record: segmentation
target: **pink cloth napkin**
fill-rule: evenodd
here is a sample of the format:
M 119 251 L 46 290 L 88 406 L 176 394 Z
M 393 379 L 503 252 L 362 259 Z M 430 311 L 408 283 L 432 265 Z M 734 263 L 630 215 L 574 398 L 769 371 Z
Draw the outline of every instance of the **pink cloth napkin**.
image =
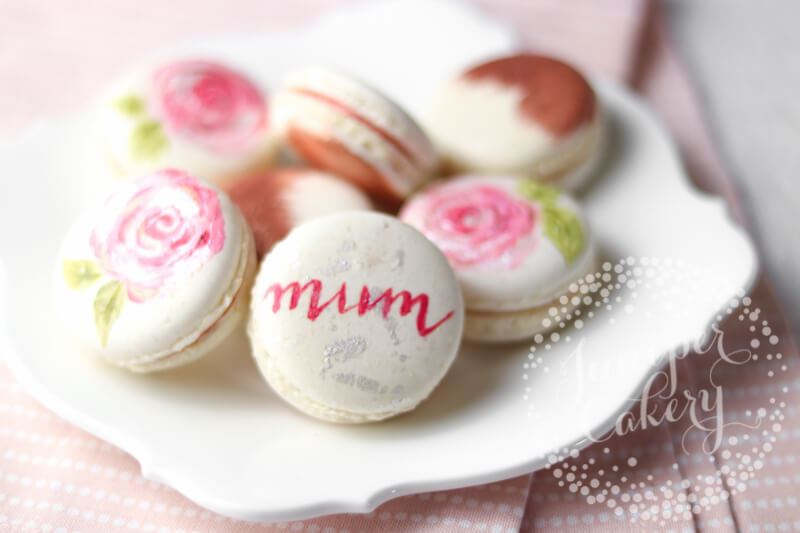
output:
M 388 502 L 369 515 L 337 515 L 299 522 L 263 525 L 231 520 L 199 508 L 169 488 L 141 478 L 138 465 L 129 455 L 67 424 L 32 400 L 0 366 L 0 531 L 113 531 L 204 532 L 299 531 L 325 533 L 489 531 L 692 531 L 698 529 L 724 531 L 779 531 L 800 529 L 797 492 L 800 485 L 800 467 L 793 453 L 800 431 L 796 408 L 800 387 L 796 349 L 766 282 L 762 279 L 751 297 L 780 340 L 771 353 L 782 353 L 787 369 L 768 377 L 767 362 L 719 377 L 726 390 L 725 416 L 735 421 L 769 403 L 786 387 L 780 399 L 788 404 L 769 454 L 759 462 L 758 476 L 748 481 L 747 488 L 704 510 L 701 495 L 677 483 L 687 475 L 697 480 L 718 477 L 737 486 L 736 458 L 717 453 L 713 464 L 695 441 L 684 451 L 680 441 L 687 424 L 685 420 L 613 438 L 555 466 L 564 472 L 558 477 L 554 468 L 490 485 L 404 497 Z M 335 2 L 307 0 L 290 4 L 243 0 L 234 5 L 191 0 L 60 7 L 39 0 L 22 4 L 5 4 L 0 22 L 0 49 L 20 52 L 0 55 L 0 114 L 8 129 L 85 103 L 126 59 L 174 42 L 219 31 L 247 31 L 300 23 Z M 741 217 L 734 188 L 716 158 L 691 88 L 668 40 L 658 8 L 643 0 L 528 0 L 480 1 L 484 10 L 518 28 L 527 47 L 559 55 L 588 70 L 631 83 L 661 116 L 677 139 L 692 177 L 700 188 L 725 197 L 735 215 Z M 659 521 L 632 520 L 628 513 L 615 514 L 614 507 L 635 505 L 637 496 L 648 501 L 648 491 L 664 495 L 668 489 L 672 500 L 698 505 L 698 513 L 675 511 L 673 520 Z M 559 484 L 571 472 L 601 479 L 609 471 L 620 488 L 613 507 L 598 498 L 591 504 L 584 495 Z M 684 383 L 709 374 L 708 359 L 693 357 L 680 362 L 678 371 Z M 744 342 L 748 331 L 734 319 L 724 325 L 735 341 Z M 76 77 L 75 59 L 83 57 L 83 67 Z M 763 446 L 768 439 L 762 435 L 752 443 Z M 184 23 L 187 11 L 193 13 L 191 26 Z M 49 65 L 48 69 L 33 70 L 30 65 Z M 632 455 L 639 459 L 634 466 L 626 460 Z

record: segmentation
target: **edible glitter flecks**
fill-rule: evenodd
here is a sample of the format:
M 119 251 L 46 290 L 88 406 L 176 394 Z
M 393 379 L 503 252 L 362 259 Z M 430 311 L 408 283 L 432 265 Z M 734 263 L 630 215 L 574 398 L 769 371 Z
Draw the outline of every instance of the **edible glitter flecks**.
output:
M 341 361 L 345 361 L 362 353 L 366 350 L 367 344 L 365 339 L 360 336 L 354 336 L 344 339 L 338 339 L 325 346 L 323 354 L 324 357 L 331 357 Z
M 323 270 L 323 274 L 331 276 L 350 270 L 353 265 L 352 260 L 346 255 L 348 254 L 356 249 L 357 245 L 355 241 L 351 240 L 344 240 L 336 251 L 336 255 L 331 262 Z
M 397 330 L 398 322 L 396 318 L 392 316 L 389 316 L 385 318 L 384 324 L 386 328 L 389 332 L 391 341 L 394 346 L 398 346 L 400 344 L 400 340 L 397 334 Z
M 345 257 L 338 257 L 324 269 L 323 272 L 326 275 L 332 276 L 342 272 L 347 272 L 350 268 L 351 264 L 349 259 Z
M 379 390 L 380 384 L 377 380 L 352 373 L 338 373 L 333 376 L 337 382 L 351 387 L 355 387 L 364 392 L 376 392 Z
M 358 335 L 344 339 L 338 339 L 326 345 L 323 351 L 323 361 L 321 375 L 324 377 L 327 371 L 333 368 L 334 363 L 343 362 L 358 356 L 366 350 L 367 346 L 366 340 Z
M 398 269 L 403 267 L 405 259 L 405 252 L 402 250 L 397 250 L 394 255 L 394 259 L 391 266 L 391 270 L 394 271 Z
M 391 354 L 392 357 L 397 359 L 401 362 L 403 362 L 407 361 L 409 355 L 395 351 Z

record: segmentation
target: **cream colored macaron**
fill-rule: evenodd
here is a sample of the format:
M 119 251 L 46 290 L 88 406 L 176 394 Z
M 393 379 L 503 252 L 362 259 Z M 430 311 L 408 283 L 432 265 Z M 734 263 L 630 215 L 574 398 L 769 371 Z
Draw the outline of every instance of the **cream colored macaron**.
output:
M 465 337 L 472 340 L 487 341 L 515 341 L 530 337 L 551 327 L 547 315 L 550 307 L 557 304 L 572 283 L 580 279 L 594 268 L 595 249 L 591 234 L 576 202 L 556 189 L 530 180 L 507 176 L 464 176 L 433 185 L 417 194 L 401 211 L 401 219 L 417 228 L 442 250 L 449 260 L 463 289 L 466 311 Z
M 55 270 L 55 296 L 65 329 L 75 337 L 81 348 L 117 365 L 136 372 L 148 372 L 182 365 L 200 357 L 227 337 L 245 315 L 249 300 L 249 293 L 257 266 L 252 235 L 241 214 L 224 193 L 180 171 L 162 170 L 121 184 L 102 204 L 84 213 L 66 235 Z
M 431 393 L 452 364 L 459 348 L 463 325 L 463 306 L 458 284 L 448 263 L 439 250 L 419 232 L 395 218 L 371 212 L 351 212 L 327 216 L 298 226 L 263 259 L 252 294 L 249 330 L 254 357 L 268 384 L 286 401 L 304 413 L 331 422 L 358 423 L 382 420 L 413 409 Z
M 161 168 L 178 168 L 224 188 L 242 175 L 270 167 L 277 154 L 277 141 L 271 130 L 269 109 L 265 92 L 243 73 L 218 62 L 190 58 L 151 63 L 132 70 L 113 84 L 98 106 L 94 134 L 96 144 L 112 175 L 124 178 L 136 176 Z
M 571 66 L 554 58 L 531 54 L 520 54 L 500 58 L 477 65 L 445 84 L 430 105 L 425 124 L 438 147 L 449 170 L 466 173 L 491 173 L 520 175 L 569 190 L 580 189 L 591 176 L 602 154 L 604 131 L 601 107 L 594 90 L 581 73 Z

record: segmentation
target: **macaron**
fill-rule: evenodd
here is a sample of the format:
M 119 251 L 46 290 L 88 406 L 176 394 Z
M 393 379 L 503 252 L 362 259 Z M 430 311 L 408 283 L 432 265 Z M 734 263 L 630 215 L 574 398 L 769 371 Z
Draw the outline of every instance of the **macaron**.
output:
M 527 179 L 505 176 L 462 176 L 429 187 L 412 198 L 400 213 L 401 219 L 421 231 L 446 255 L 462 288 L 466 310 L 465 338 L 480 341 L 515 341 L 531 337 L 552 327 L 548 312 L 551 306 L 568 307 L 567 313 L 581 303 L 570 298 L 565 304 L 562 299 L 569 291 L 569 286 L 594 269 L 595 249 L 589 229 L 578 204 L 567 195 L 552 187 Z
M 315 418 L 337 423 L 362 423 L 385 419 L 411 410 L 428 397 L 446 373 L 458 352 L 463 326 L 463 306 L 458 284 L 445 256 L 419 232 L 395 218 L 372 212 L 345 212 L 317 219 L 294 228 L 263 260 L 252 292 L 249 331 L 253 354 L 264 377 L 275 392 L 295 408 Z
M 99 105 L 94 135 L 100 151 L 112 175 L 124 178 L 136 176 L 162 168 L 178 168 L 220 186 L 226 186 L 241 175 L 271 166 L 277 155 L 277 140 L 270 128 L 269 106 L 265 92 L 242 72 L 218 62 L 190 58 L 150 64 L 133 70 L 114 83 Z
M 285 167 L 251 175 L 239 180 L 228 189 L 230 197 L 243 213 L 254 234 L 258 256 L 262 257 L 277 241 L 285 237 L 292 228 L 309 220 L 337 212 L 357 210 L 371 210 L 370 200 L 361 190 L 331 174 L 311 169 Z
M 85 212 L 69 230 L 63 244 L 55 270 L 54 293 L 65 330 L 74 336 L 80 348 L 118 366 L 137 372 L 148 372 L 180 366 L 200 357 L 224 340 L 243 319 L 247 311 L 250 291 L 257 267 L 252 236 L 240 212 L 224 193 L 181 171 L 162 170 L 119 184 L 103 203 Z
M 602 153 L 601 143 L 604 132 L 601 109 L 595 91 L 583 75 L 573 67 L 554 58 L 531 54 L 520 54 L 497 59 L 474 66 L 443 86 L 431 103 L 426 118 L 426 125 L 449 169 L 454 172 L 515 174 L 567 189 L 578 189 L 588 180 Z
M 292 72 L 286 78 L 284 86 L 276 95 L 274 102 L 275 127 L 294 152 L 311 165 L 346 178 L 361 188 L 374 198 L 390 205 L 396 205 L 427 180 L 437 167 L 437 155 L 427 136 L 409 115 L 387 97 L 373 87 L 342 73 L 315 67 Z

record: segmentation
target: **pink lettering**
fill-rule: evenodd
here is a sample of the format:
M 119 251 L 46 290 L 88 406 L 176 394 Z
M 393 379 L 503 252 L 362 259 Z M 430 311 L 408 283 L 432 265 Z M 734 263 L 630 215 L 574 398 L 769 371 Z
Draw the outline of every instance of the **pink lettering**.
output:
M 335 302 L 337 311 L 341 314 L 345 314 L 356 308 L 358 316 L 363 316 L 380 305 L 380 311 L 383 317 L 387 318 L 395 305 L 396 301 L 400 300 L 398 313 L 402 317 L 409 315 L 416 307 L 416 329 L 421 336 L 425 337 L 437 329 L 455 315 L 453 310 L 449 311 L 442 318 L 428 326 L 427 319 L 429 304 L 429 296 L 425 293 L 414 296 L 407 290 L 402 290 L 396 293 L 390 287 L 373 299 L 368 287 L 362 287 L 358 303 L 348 306 L 346 293 L 347 289 L 346 283 L 342 283 L 338 290 L 329 298 L 321 303 L 322 291 L 322 282 L 317 279 L 312 279 L 302 285 L 297 280 L 284 285 L 277 283 L 270 285 L 264 293 L 264 300 L 273 295 L 272 313 L 279 313 L 285 294 L 290 293 L 288 310 L 294 310 L 299 306 L 302 295 L 310 288 L 310 294 L 307 313 L 308 320 L 315 321 L 324 310 Z

